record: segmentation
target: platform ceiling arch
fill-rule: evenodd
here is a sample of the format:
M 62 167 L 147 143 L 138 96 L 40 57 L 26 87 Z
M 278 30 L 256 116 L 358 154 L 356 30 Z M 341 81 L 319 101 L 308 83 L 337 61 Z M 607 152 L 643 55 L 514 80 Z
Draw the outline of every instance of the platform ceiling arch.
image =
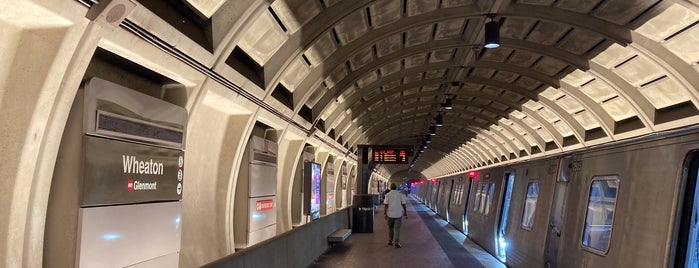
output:
M 189 6 L 213 20 L 233 14 L 245 14 L 234 29 L 222 29 L 221 35 L 234 36 L 225 48 L 215 49 L 223 58 L 235 51 L 242 52 L 258 65 L 265 76 L 258 84 L 266 101 L 288 96 L 286 108 L 295 114 L 304 114 L 313 127 L 354 153 L 359 144 L 409 144 L 419 152 L 438 113 L 445 121 L 414 165 L 384 165 L 379 167 L 383 172 L 403 176 L 430 177 L 446 175 L 480 167 L 568 151 L 699 123 L 699 66 L 699 8 L 696 1 L 614 0 L 495 0 L 456 0 L 314 1 L 296 0 L 258 1 L 211 1 L 217 4 L 206 5 L 190 0 Z M 496 20 L 500 25 L 500 48 L 484 49 L 484 24 Z M 446 111 L 442 105 L 449 98 L 454 108 Z

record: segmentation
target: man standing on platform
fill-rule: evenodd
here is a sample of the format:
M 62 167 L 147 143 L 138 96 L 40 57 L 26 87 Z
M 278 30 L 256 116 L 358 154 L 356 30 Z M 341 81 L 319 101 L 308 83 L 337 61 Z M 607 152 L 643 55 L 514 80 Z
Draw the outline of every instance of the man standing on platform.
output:
M 400 241 L 400 234 L 401 220 L 402 216 L 405 216 L 407 220 L 407 215 L 406 202 L 404 196 L 397 191 L 397 186 L 395 183 L 391 183 L 390 187 L 391 191 L 386 194 L 384 201 L 384 214 L 387 219 L 388 223 L 388 228 L 389 240 L 388 245 L 395 245 L 396 248 L 401 248 Z

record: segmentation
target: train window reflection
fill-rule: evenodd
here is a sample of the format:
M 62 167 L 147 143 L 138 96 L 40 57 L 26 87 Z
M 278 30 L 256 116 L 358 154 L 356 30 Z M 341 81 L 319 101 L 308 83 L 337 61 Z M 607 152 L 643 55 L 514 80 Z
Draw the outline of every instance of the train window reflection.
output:
M 534 219 L 539 192 L 539 182 L 529 182 L 527 189 L 527 194 L 526 198 L 524 211 L 522 217 L 521 225 L 524 229 L 531 230 L 534 222 Z
M 488 215 L 492 204 L 494 188 L 494 183 L 490 183 L 489 185 L 490 185 L 487 196 L 487 202 L 485 212 L 486 215 Z
M 489 184 L 486 183 L 482 185 L 481 196 L 480 213 L 483 214 L 485 213 L 485 209 L 487 201 L 487 193 Z
M 609 248 L 609 244 L 611 239 L 611 234 L 619 181 L 618 177 L 614 176 L 594 177 L 590 188 L 585 223 L 582 240 L 582 245 L 590 249 L 606 254 Z
M 473 211 L 477 211 L 479 209 L 481 201 L 481 195 L 483 183 L 478 183 L 475 190 L 475 200 L 474 202 Z

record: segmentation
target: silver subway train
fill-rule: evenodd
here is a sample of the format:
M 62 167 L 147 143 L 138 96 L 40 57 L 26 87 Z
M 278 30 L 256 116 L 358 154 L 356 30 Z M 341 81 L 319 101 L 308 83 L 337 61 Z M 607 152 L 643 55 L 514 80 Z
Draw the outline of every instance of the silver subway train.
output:
M 699 133 L 696 128 L 650 136 L 538 159 L 473 170 L 460 174 L 413 183 L 413 193 L 423 202 L 487 251 L 512 267 L 699 267 L 699 261 L 697 179 L 699 168 Z

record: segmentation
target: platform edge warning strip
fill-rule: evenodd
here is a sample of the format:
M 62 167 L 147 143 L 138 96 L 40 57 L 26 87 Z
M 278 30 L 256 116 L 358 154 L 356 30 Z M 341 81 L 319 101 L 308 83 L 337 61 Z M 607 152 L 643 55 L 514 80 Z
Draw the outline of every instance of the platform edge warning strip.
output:
M 485 267 L 472 255 L 458 242 L 425 210 L 423 205 L 414 200 L 409 200 L 424 223 L 433 235 L 433 236 L 449 259 L 455 267 Z

